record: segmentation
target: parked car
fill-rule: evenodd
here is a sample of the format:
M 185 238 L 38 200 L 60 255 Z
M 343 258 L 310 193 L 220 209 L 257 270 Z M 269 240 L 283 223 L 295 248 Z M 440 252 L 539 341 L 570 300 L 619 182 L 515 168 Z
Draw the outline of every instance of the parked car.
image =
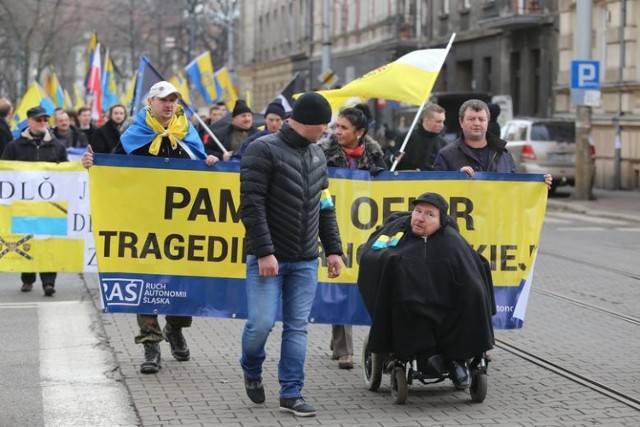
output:
M 548 173 L 553 175 L 553 181 L 552 192 L 559 186 L 575 185 L 575 122 L 568 120 L 558 119 L 516 118 L 508 121 L 501 130 L 501 137 L 507 141 L 507 147 L 514 158 L 518 172 L 543 174 Z M 591 158 L 595 160 L 595 149 L 592 144 L 591 149 Z

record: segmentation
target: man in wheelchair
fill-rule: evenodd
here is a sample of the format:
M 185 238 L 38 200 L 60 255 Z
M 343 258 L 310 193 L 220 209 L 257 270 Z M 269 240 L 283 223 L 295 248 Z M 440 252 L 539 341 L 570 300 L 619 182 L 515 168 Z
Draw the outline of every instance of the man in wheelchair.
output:
M 467 361 L 490 350 L 494 343 L 492 316 L 496 311 L 489 263 L 474 250 L 459 233 L 453 219 L 448 216 L 448 204 L 442 196 L 436 193 L 424 193 L 413 201 L 414 211 L 394 213 L 382 227 L 372 234 L 361 253 L 358 283 L 359 289 L 372 320 L 369 336 L 368 347 L 372 353 L 391 353 L 394 358 L 408 360 L 417 359 L 419 370 L 423 369 L 429 357 L 438 354 L 444 359 L 452 381 L 457 388 L 467 388 L 471 382 Z

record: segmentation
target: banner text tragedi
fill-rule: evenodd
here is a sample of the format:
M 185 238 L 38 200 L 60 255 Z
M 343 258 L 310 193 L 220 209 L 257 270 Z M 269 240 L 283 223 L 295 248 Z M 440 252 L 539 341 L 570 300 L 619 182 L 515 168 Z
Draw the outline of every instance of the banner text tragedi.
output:
M 102 257 L 109 258 L 152 259 L 160 260 L 206 262 L 220 262 L 243 263 L 246 257 L 243 243 L 244 239 L 237 237 L 225 238 L 220 236 L 204 235 L 184 235 L 172 233 L 163 237 L 153 232 L 140 235 L 131 231 L 108 231 L 104 230 L 97 232 L 102 241 L 97 243 L 102 245 Z

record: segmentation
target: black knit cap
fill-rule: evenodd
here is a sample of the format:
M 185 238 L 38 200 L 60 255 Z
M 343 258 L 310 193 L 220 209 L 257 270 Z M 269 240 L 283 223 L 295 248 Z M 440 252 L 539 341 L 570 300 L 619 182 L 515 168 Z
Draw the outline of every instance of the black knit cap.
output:
M 304 125 L 315 125 L 326 124 L 331 121 L 332 112 L 331 107 L 327 100 L 322 96 L 314 92 L 307 92 L 299 97 L 293 107 L 292 119 Z
M 413 206 L 414 206 L 421 202 L 430 204 L 436 207 L 440 212 L 440 221 L 443 226 L 446 222 L 448 217 L 448 212 L 449 206 L 446 200 L 440 195 L 436 193 L 428 192 L 422 194 L 411 202 Z
M 265 119 L 269 114 L 274 114 L 278 115 L 281 119 L 285 119 L 285 110 L 280 100 L 278 99 L 269 104 L 266 109 L 264 115 Z
M 240 99 L 239 98 L 236 102 L 236 103 L 232 112 L 232 117 L 245 113 L 249 113 L 253 112 L 251 110 L 244 100 Z

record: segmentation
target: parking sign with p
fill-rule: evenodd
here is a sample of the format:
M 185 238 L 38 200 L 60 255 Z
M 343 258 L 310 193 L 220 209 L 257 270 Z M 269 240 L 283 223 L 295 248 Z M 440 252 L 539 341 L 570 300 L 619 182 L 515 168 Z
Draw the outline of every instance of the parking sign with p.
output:
M 571 104 L 579 106 L 599 106 L 601 97 L 600 88 L 600 65 L 599 61 L 574 60 L 571 64 Z
M 596 90 L 600 89 L 600 72 L 599 61 L 591 61 L 573 60 L 571 67 L 571 89 L 577 89 Z

